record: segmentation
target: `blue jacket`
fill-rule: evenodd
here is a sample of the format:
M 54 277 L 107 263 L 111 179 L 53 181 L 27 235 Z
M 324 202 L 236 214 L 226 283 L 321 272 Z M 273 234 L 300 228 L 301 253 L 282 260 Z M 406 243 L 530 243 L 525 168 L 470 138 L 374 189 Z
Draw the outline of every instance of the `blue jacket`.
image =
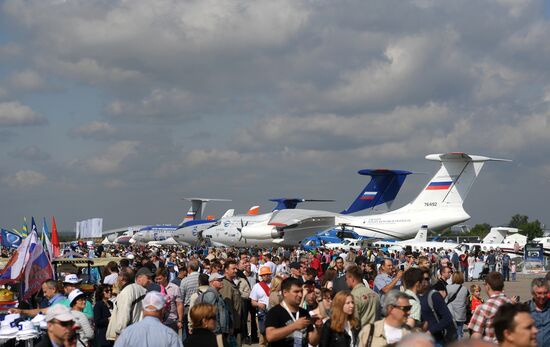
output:
M 428 321 L 428 329 L 433 336 L 437 341 L 441 341 L 443 337 L 442 335 L 442 331 L 454 324 L 452 316 L 441 294 L 436 290 L 432 296 L 434 309 L 438 317 L 435 317 L 428 303 L 428 295 L 430 290 L 423 295 L 419 296 L 421 308 L 421 321 Z
M 536 326 L 538 330 L 537 337 L 537 346 L 547 346 L 550 342 L 550 299 L 546 304 L 542 311 L 538 311 L 534 302 L 531 299 L 528 303 L 531 311 L 531 315 L 535 322 L 535 326 Z

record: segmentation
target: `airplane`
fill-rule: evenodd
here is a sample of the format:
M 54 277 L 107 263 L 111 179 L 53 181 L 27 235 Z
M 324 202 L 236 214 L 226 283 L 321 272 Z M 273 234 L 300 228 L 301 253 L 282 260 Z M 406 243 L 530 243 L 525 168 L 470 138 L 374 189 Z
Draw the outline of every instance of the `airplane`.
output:
M 360 238 L 358 234 L 351 230 L 345 229 L 343 231 L 341 227 L 337 227 L 318 232 L 315 236 L 306 237 L 300 244 L 305 251 L 310 251 L 329 243 L 336 243 L 341 241 L 346 238 L 351 238 L 355 239 Z
M 396 240 L 392 241 L 385 240 L 381 240 L 373 242 L 373 246 L 383 248 L 387 248 L 390 250 L 402 250 L 408 248 L 412 250 L 437 249 L 436 250 L 442 249 L 446 250 L 450 250 L 457 249 L 461 244 L 453 242 L 428 241 L 427 237 L 428 231 L 428 225 L 422 225 L 414 238 L 400 241 Z
M 272 218 L 273 214 L 279 211 L 295 209 L 298 203 L 308 201 L 332 201 L 330 200 L 288 199 L 270 199 L 270 201 L 278 202 L 276 208 L 270 213 L 249 217 L 235 216 L 231 218 L 224 219 L 220 219 L 218 224 L 204 231 L 201 236 L 215 246 L 273 246 L 273 239 L 277 239 L 278 233 L 270 234 L 266 237 L 254 238 L 256 237 L 245 237 L 241 231 L 245 229 L 257 228 L 262 229 L 266 229 L 268 221 Z M 372 177 L 347 210 L 342 211 L 343 214 L 348 214 L 367 209 L 373 209 L 378 206 L 384 205 L 390 207 L 406 178 L 412 172 L 401 170 L 373 169 L 365 169 L 358 172 L 361 175 L 366 175 Z
M 147 243 L 151 241 L 163 241 L 172 238 L 181 244 L 190 246 L 197 243 L 199 233 L 218 222 L 213 219 L 202 219 L 207 202 L 214 201 L 223 202 L 232 200 L 222 199 L 188 198 L 183 199 L 191 202 L 191 206 L 184 219 L 179 225 L 163 224 L 146 226 L 142 228 L 133 235 L 130 242 L 139 243 Z M 233 210 L 228 210 L 224 216 L 225 217 L 233 214 Z
M 485 162 L 494 161 L 508 161 L 510 160 L 492 158 L 457 152 L 452 153 L 427 155 L 426 159 L 440 162 L 442 166 L 413 201 L 407 205 L 396 210 L 381 214 L 361 216 L 353 216 L 323 211 L 301 210 L 303 209 L 277 211 L 263 228 L 243 228 L 242 233 L 244 237 L 263 239 L 271 238 L 281 245 L 293 246 L 298 244 L 303 238 L 314 234 L 316 230 L 328 228 L 338 225 L 344 225 L 365 237 L 385 239 L 405 239 L 414 235 L 422 225 L 428 225 L 432 231 L 440 231 L 447 227 L 464 222 L 470 218 L 463 207 L 463 203 Z

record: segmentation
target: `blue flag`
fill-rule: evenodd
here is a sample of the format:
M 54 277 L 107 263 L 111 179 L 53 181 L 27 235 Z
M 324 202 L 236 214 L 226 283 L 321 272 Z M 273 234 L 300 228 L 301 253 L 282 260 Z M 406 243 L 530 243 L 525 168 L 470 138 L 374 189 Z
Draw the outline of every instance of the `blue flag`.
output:
M 15 233 L 5 229 L 1 229 L 1 243 L 2 247 L 9 248 L 18 248 L 21 243 L 22 239 L 23 238 L 19 235 Z

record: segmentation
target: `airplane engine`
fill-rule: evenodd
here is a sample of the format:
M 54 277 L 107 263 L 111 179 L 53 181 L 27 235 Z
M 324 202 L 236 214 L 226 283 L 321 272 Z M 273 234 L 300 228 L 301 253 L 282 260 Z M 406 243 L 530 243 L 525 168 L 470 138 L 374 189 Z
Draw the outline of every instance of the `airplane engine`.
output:
M 272 226 L 262 223 L 258 223 L 252 225 L 243 227 L 241 233 L 242 237 L 250 239 L 278 239 L 284 237 L 284 233 L 282 230 L 278 230 L 276 227 Z

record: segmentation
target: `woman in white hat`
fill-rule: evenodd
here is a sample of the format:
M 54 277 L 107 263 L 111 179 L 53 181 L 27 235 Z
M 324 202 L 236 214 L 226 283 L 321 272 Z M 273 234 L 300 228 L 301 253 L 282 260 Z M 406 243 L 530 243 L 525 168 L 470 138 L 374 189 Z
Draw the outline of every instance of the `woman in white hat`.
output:
M 70 302 L 71 310 L 71 314 L 75 317 L 75 321 L 76 325 L 80 327 L 76 332 L 78 337 L 77 347 L 86 347 L 89 345 L 89 341 L 93 339 L 94 335 L 94 331 L 87 317 L 83 312 L 86 305 L 86 297 L 84 293 L 78 289 L 74 289 L 69 295 L 68 298 Z

